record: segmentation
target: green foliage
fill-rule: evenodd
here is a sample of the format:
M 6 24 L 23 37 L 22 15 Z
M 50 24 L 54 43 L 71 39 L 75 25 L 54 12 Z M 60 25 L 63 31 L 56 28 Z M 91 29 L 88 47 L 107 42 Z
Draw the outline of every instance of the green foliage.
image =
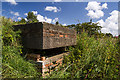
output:
M 111 37 L 112 37 L 114 36 L 110 33 L 106 33 L 106 36 Z
M 2 63 L 3 61 L 2 67 L 3 71 L 2 69 L 2 74 L 3 78 L 23 78 L 38 77 L 35 75 L 39 75 L 38 74 L 35 68 L 35 65 L 30 63 L 30 62 L 24 60 L 20 55 L 19 47 L 18 49 L 15 47 L 7 46 L 3 46 L 3 58 Z
M 26 16 L 27 21 L 23 18 L 19 21 L 18 22 L 19 24 L 23 24 L 30 23 L 38 22 L 36 14 L 35 16 L 33 12 L 28 12 L 27 18 Z
M 16 22 L 11 21 L 11 20 L 4 17 L 2 17 L 0 18 L 2 22 L 2 26 L 1 25 L 0 27 L 2 27 L 2 76 L 4 78 L 24 78 L 37 77 L 39 73 L 36 70 L 35 64 L 33 64 L 27 61 L 21 56 L 19 55 L 22 54 L 22 47 L 20 43 L 20 35 L 21 31 L 16 31 L 18 32 L 13 31 L 13 29 L 12 25 L 17 24 Z
M 28 12 L 28 14 L 26 18 L 27 18 L 28 22 L 29 23 L 38 22 L 36 14 L 35 16 L 33 12 Z
M 24 25 L 27 21 L 23 18 L 19 21 L 17 22 L 19 23 L 23 23 Z
M 76 29 L 77 33 L 81 34 L 79 33 L 83 32 L 84 29 L 87 33 L 88 31 L 88 35 L 94 35 L 99 33 L 102 27 L 97 25 L 99 24 L 97 23 L 92 23 L 92 20 L 89 21 L 91 22 L 86 22 L 81 24 L 79 23 L 75 25 L 76 24 L 68 25 L 68 27 L 74 27 Z
M 81 24 L 81 23 L 69 25 L 65 27 L 74 28 L 75 28 L 75 29 L 79 35 L 80 34 L 83 32 L 84 29 L 88 34 L 89 36 L 94 35 L 95 35 L 96 39 L 98 37 L 102 38 L 100 37 L 112 37 L 114 36 L 110 33 L 105 33 L 107 34 L 101 33 L 101 28 L 103 27 L 99 26 L 98 27 L 98 23 L 93 23 L 91 19 L 90 22 L 85 22 Z
M 5 45 L 9 45 L 9 46 L 18 46 L 17 38 L 20 38 L 20 35 L 19 35 L 20 31 L 15 32 L 13 31 L 13 27 L 12 26 L 13 24 L 16 24 L 15 22 L 11 22 L 10 19 L 7 19 L 4 17 L 1 18 L 1 21 L 2 21 L 2 40 L 3 40 L 3 42 L 2 45 L 6 46 Z M 16 37 L 18 37 L 16 38 Z
M 75 27 L 75 28 L 79 34 L 77 36 L 77 46 L 76 44 L 75 48 L 71 47 L 69 48 L 70 54 L 66 57 L 64 59 L 64 63 L 58 70 L 53 72 L 51 76 L 50 74 L 50 78 L 80 78 L 84 79 L 89 78 L 109 79 L 120 78 L 119 70 L 120 70 L 120 46 L 120 41 L 117 40 L 117 38 L 107 37 L 103 34 L 102 33 L 100 34 L 101 38 L 95 38 L 95 37 L 98 33 L 101 27 L 96 24 L 92 23 L 92 21 L 89 21 L 91 22 L 81 24 L 73 25 L 68 26 L 71 27 Z M 36 71 L 36 69 L 35 64 L 31 63 L 27 61 L 22 57 L 19 55 L 22 54 L 22 47 L 20 43 L 20 35 L 21 31 L 16 31 L 18 32 L 13 31 L 13 29 L 12 25 L 17 24 L 19 23 L 12 21 L 10 20 L 12 19 L 6 19 L 5 17 L 1 17 L 2 24 L 1 28 L 2 26 L 2 57 L 3 55 L 2 62 L 2 77 L 5 78 L 26 78 L 37 77 L 41 74 Z M 36 22 L 36 18 L 33 13 L 28 13 L 27 20 L 28 18 L 28 22 Z M 24 23 L 24 21 L 20 23 Z M 93 35 L 94 33 L 95 35 L 95 36 Z M 1 60 L 1 56 L 0 58 Z
M 58 25 L 60 23 L 58 21 L 54 24 Z
M 119 66 L 120 62 L 119 62 L 120 57 L 119 57 L 120 55 L 118 51 L 118 46 L 117 41 L 118 43 L 117 39 L 111 38 L 110 37 L 98 38 L 97 39 L 93 36 L 89 37 L 87 33 L 83 30 L 83 31 L 80 35 L 76 36 L 78 37 L 77 44 L 78 45 L 74 48 L 71 47 L 70 50 L 70 55 L 66 57 L 65 56 L 64 63 L 61 69 L 56 72 L 53 73 L 51 77 L 52 78 L 80 78 L 84 79 L 89 78 L 108 79 L 112 79 L 116 78 L 119 79 Z

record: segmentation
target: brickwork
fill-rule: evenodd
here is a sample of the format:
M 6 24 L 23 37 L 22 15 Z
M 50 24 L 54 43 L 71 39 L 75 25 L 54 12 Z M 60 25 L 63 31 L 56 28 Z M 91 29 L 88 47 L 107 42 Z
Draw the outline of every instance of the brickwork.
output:
M 74 30 L 63 27 L 56 25 L 51 24 L 43 22 L 44 23 L 40 22 L 35 23 L 26 24 L 18 25 L 14 25 L 15 30 L 16 30 L 20 29 L 22 32 L 22 39 L 24 47 L 31 49 L 48 49 L 62 47 L 76 45 L 76 31 Z
M 68 55 L 70 53 L 68 52 L 66 53 L 61 53 L 61 54 L 50 57 L 46 58 L 46 60 L 42 61 L 37 61 L 38 66 L 39 64 L 38 68 L 42 70 L 41 73 L 42 71 L 42 76 L 45 76 L 47 71 L 49 73 L 54 70 L 51 69 L 53 68 L 59 65 L 59 66 L 62 65 L 63 57 L 64 56 Z

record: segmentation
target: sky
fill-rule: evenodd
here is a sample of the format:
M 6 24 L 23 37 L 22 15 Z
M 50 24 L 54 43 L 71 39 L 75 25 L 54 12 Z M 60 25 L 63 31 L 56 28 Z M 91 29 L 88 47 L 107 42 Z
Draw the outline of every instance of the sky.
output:
M 26 22 L 27 21 L 26 17 L 28 12 L 32 12 L 36 15 L 39 22 L 46 22 L 50 23 L 55 24 L 56 21 L 59 21 L 60 24 L 65 25 L 76 24 L 80 22 L 81 23 L 85 22 L 89 22 L 91 18 L 95 23 L 99 23 L 98 25 L 102 26 L 103 28 L 100 30 L 104 33 L 110 33 L 117 36 L 118 34 L 118 2 L 100 2 L 94 1 L 84 2 L 80 2 L 77 0 L 75 0 L 79 2 L 60 2 L 61 0 L 55 0 L 59 2 L 17 2 L 14 0 L 4 0 L 7 2 L 2 2 L 2 16 L 4 16 L 8 18 L 11 18 L 16 21 L 21 20 L 21 17 L 25 18 Z

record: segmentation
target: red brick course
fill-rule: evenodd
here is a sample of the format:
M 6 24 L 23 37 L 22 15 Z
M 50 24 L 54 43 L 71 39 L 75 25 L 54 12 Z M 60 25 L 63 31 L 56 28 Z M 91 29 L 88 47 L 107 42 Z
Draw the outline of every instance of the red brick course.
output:
M 63 35 L 59 35 L 59 37 L 63 37 Z
M 50 57 L 49 56 L 46 60 L 42 61 L 41 69 L 42 67 L 42 75 L 47 75 L 44 73 L 48 72 L 51 73 L 52 69 L 52 67 L 58 68 L 58 67 L 62 65 L 63 60 L 63 56 L 66 55 L 70 54 L 69 53 L 68 51 L 67 53 L 63 53 L 55 56 Z

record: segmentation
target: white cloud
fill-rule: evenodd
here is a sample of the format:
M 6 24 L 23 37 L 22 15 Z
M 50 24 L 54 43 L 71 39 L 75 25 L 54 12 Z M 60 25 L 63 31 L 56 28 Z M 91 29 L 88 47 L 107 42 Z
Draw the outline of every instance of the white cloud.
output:
M 52 19 L 45 17 L 45 22 L 52 23 Z
M 28 14 L 29 13 L 25 13 L 23 14 L 27 16 Z
M 63 0 L 54 0 L 54 2 L 61 2 Z
M 19 16 L 19 12 L 15 12 L 14 15 Z
M 12 14 L 14 14 L 14 12 L 12 11 L 9 12 Z
M 90 18 L 94 19 L 95 18 L 99 18 L 104 16 L 104 12 L 100 10 L 92 11 L 94 10 L 89 10 L 87 15 L 91 17 Z
M 110 33 L 114 35 L 114 36 L 117 35 L 118 35 L 118 11 L 116 10 L 115 10 L 110 13 L 111 17 L 110 15 L 104 22 L 102 19 L 96 22 L 100 23 L 98 25 L 102 26 L 103 28 L 100 30 L 104 33 Z
M 39 13 L 36 11 L 32 11 L 34 15 L 37 15 Z
M 118 23 L 118 11 L 116 10 L 113 11 L 109 14 L 112 15 L 105 20 L 108 22 L 110 22 L 111 21 L 115 23 Z
M 21 20 L 21 17 L 18 17 L 18 20 Z
M 100 3 L 99 3 L 95 1 L 90 1 L 92 2 L 88 2 L 88 4 L 86 8 L 84 9 L 89 10 L 100 10 L 101 8 Z
M 20 16 L 19 13 L 20 12 L 16 12 L 10 11 L 10 13 L 16 16 Z
M 32 11 L 34 15 L 37 15 L 39 13 L 36 11 Z M 25 13 L 23 14 L 27 16 L 28 14 L 29 13 Z
M 96 22 L 100 23 L 98 25 L 103 27 L 105 25 L 105 21 L 104 23 L 103 19 L 100 20 Z
M 37 16 L 37 20 L 40 22 L 41 22 L 54 23 L 59 20 L 58 19 L 58 18 L 53 19 L 49 18 L 46 16 L 45 17 L 40 14 L 39 15 L 37 11 L 32 11 L 34 14 L 35 15 Z M 24 13 L 24 15 L 29 15 L 26 13 Z M 27 21 L 27 18 L 24 19 Z
M 77 2 L 80 0 L 75 0 Z
M 9 2 L 14 5 L 18 5 L 17 4 L 15 0 L 6 0 L 4 1 Z
M 104 16 L 104 11 L 103 13 L 102 9 L 107 9 L 107 3 L 105 3 L 101 6 L 100 4 L 102 4 L 95 1 L 91 1 L 91 3 L 90 1 L 85 9 L 88 10 L 88 14 L 87 14 L 90 18 L 95 19 L 96 17 L 96 19 L 100 18 Z
M 102 6 L 102 9 L 105 9 L 103 8 L 108 9 L 107 4 L 108 3 L 104 3 Z
M 54 20 L 53 18 L 53 23 L 55 23 L 60 19 L 56 18 Z
M 25 20 L 26 21 L 28 21 L 26 17 Z
M 47 6 L 45 9 L 45 11 L 49 11 L 58 12 L 62 10 L 57 8 L 58 7 L 52 6 Z
M 37 16 L 37 20 L 40 22 L 45 22 L 45 21 L 44 17 L 39 14 Z
M 62 24 L 63 26 L 67 26 L 67 24 Z
M 118 33 L 120 36 L 120 11 L 118 14 Z
M 37 20 L 40 22 L 45 22 L 50 23 L 54 23 L 56 19 L 58 20 L 58 18 L 53 19 L 52 21 L 52 19 L 45 16 L 45 17 L 39 14 L 37 16 Z

